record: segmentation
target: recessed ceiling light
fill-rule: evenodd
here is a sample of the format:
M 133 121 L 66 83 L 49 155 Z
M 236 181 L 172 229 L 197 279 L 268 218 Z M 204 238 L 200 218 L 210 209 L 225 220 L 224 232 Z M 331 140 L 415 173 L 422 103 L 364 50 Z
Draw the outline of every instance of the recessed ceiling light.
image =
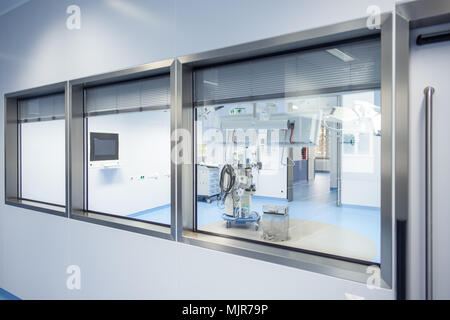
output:
M 328 53 L 336 57 L 345 62 L 350 62 L 355 60 L 354 58 L 340 50 L 336 48 L 332 49 L 325 50 L 328 52 Z

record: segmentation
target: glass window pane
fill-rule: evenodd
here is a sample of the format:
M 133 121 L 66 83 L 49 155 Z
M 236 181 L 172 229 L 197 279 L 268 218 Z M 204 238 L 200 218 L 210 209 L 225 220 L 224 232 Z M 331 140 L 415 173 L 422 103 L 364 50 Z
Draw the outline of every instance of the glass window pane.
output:
M 88 210 L 96 212 L 170 225 L 170 163 L 170 109 L 139 112 L 131 112 L 96 116 L 88 118 L 88 156 Z
M 65 120 L 55 120 L 53 121 L 48 121 L 24 123 L 20 124 L 21 130 L 21 182 L 22 198 L 31 200 L 44 202 L 59 205 L 65 205 Z
M 295 250 L 306 250 L 370 262 L 380 262 L 380 165 L 381 143 L 380 60 L 379 39 L 329 48 L 243 62 L 195 71 L 196 114 L 197 231 L 210 233 L 285 247 Z M 346 59 L 342 61 L 336 51 L 345 53 Z
M 63 206 L 65 205 L 65 115 L 64 94 L 54 94 L 50 95 L 27 99 L 18 100 L 18 118 L 20 146 L 20 155 L 19 159 L 20 169 L 20 187 L 19 197 L 23 199 L 48 203 Z

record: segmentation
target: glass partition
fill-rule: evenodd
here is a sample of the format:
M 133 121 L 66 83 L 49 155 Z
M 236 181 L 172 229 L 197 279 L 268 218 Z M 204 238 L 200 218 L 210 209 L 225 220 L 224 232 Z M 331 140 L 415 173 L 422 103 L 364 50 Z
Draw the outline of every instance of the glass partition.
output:
M 35 98 L 23 99 L 18 101 L 19 158 L 19 198 L 33 201 L 46 203 L 61 206 L 65 206 L 65 112 L 64 93 L 60 94 L 50 95 Z
M 85 129 L 86 211 L 116 216 L 170 226 L 171 220 L 171 196 L 170 123 L 170 83 L 169 76 L 159 76 L 85 89 Z
M 381 172 L 381 54 L 379 37 L 308 50 L 194 70 L 194 87 L 196 146 L 196 231 L 303 251 L 309 251 L 336 257 L 369 263 L 380 263 L 381 231 Z

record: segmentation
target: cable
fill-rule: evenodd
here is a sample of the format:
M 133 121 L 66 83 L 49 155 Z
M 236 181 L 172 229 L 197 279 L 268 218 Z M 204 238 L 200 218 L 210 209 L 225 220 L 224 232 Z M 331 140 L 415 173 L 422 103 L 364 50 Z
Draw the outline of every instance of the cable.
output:
M 229 164 L 226 164 L 222 169 L 220 176 L 220 180 L 219 184 L 221 192 L 225 194 L 229 194 L 232 190 L 234 186 L 236 180 L 236 176 L 234 168 Z M 228 183 L 226 186 L 224 185 L 225 175 L 229 175 Z
M 290 125 L 291 133 L 290 138 L 289 142 L 290 140 L 290 144 L 295 144 L 292 140 L 294 131 L 294 127 L 295 125 L 296 124 L 292 123 Z

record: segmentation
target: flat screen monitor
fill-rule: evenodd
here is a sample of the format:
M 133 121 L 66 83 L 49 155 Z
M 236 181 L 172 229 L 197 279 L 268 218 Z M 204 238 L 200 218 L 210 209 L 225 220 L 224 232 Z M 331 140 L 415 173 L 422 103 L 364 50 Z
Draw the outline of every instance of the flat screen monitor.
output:
M 90 161 L 108 161 L 119 160 L 119 135 L 114 133 L 96 133 L 90 132 Z

